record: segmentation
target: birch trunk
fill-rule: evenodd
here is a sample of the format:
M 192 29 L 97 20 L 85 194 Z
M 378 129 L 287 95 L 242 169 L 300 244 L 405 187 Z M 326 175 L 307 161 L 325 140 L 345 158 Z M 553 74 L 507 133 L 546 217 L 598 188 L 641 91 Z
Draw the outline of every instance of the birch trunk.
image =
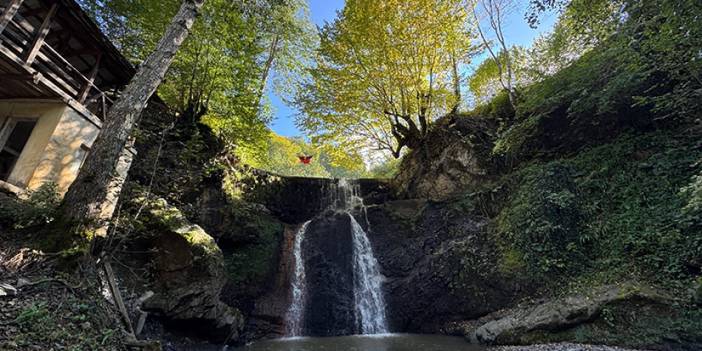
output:
M 116 175 L 121 159 L 123 167 L 125 148 L 133 128 L 144 107 L 163 79 L 177 51 L 187 37 L 204 0 L 184 0 L 178 12 L 172 20 L 155 49 L 144 62 L 107 115 L 103 127 L 75 181 L 70 187 L 63 200 L 62 213 L 64 220 L 76 224 L 75 228 L 83 234 L 94 234 L 99 228 L 103 228 L 113 215 L 114 206 L 106 206 L 105 203 L 115 203 L 125 179 Z
M 269 74 L 273 64 L 275 60 L 278 49 L 279 43 L 279 36 L 277 33 L 273 38 L 269 49 L 269 53 L 266 61 L 264 67 L 262 75 L 260 87 L 259 88 L 257 102 L 258 102 L 257 106 L 260 107 L 261 101 L 263 97 L 267 83 Z

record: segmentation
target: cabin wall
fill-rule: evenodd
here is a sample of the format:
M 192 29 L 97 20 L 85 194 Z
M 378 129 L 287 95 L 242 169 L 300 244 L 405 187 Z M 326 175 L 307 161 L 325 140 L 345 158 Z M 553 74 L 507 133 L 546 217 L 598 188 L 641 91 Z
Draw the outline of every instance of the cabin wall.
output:
M 15 101 L 0 101 L 0 113 L 5 121 L 9 118 L 19 118 L 36 119 L 37 122 L 8 179 L 8 182 L 19 187 L 26 187 L 29 182 L 36 167 L 39 163 L 50 138 L 66 108 L 65 104 L 59 102 L 47 101 L 27 101 L 17 100 Z
M 98 135 L 100 129 L 89 121 L 79 113 L 62 102 L 37 100 L 12 100 L 10 101 L 0 101 L 0 114 L 1 118 L 14 117 L 38 118 L 37 123 L 10 176 L 8 182 L 14 185 L 32 190 L 49 181 L 57 183 L 60 194 L 65 193 L 76 177 L 88 150 Z

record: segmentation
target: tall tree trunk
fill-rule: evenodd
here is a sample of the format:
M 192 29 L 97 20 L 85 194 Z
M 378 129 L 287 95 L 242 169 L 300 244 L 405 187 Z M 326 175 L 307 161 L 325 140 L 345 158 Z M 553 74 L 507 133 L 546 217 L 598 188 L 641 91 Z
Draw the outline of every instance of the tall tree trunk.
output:
M 505 5 L 491 0 L 483 0 L 482 3 L 487 14 L 490 24 L 501 47 L 501 54 L 496 54 L 493 50 L 490 42 L 486 37 L 480 25 L 480 20 L 477 14 L 477 8 L 472 9 L 479 35 L 485 47 L 496 64 L 498 71 L 498 75 L 499 81 L 503 88 L 507 90 L 510 103 L 515 110 L 516 108 L 516 94 L 512 85 L 512 70 L 510 54 L 502 30 L 502 9 L 499 7 Z M 506 65 L 506 78 L 505 75 L 505 67 Z M 503 58 L 506 62 L 501 62 Z
M 99 229 L 104 228 L 114 213 L 114 205 L 121 189 L 124 179 L 116 176 L 120 167 L 120 160 L 124 168 L 126 145 L 135 124 L 147 102 L 160 84 L 174 58 L 177 51 L 187 37 L 204 0 L 184 0 L 178 12 L 172 20 L 154 51 L 144 62 L 107 115 L 103 127 L 75 181 L 70 187 L 63 200 L 62 209 L 63 219 L 75 225 L 74 231 L 82 235 L 94 235 Z
M 462 98 L 461 93 L 460 85 L 461 81 L 458 66 L 458 61 L 457 56 L 455 51 L 452 51 L 451 55 L 452 67 L 453 82 L 454 90 L 454 96 L 456 100 L 454 105 L 452 109 L 452 113 L 457 113 L 461 103 Z
M 264 66 L 260 84 L 258 92 L 257 100 L 257 108 L 260 108 L 261 101 L 266 87 L 269 74 L 276 57 L 278 49 L 280 39 L 279 34 L 275 34 L 270 45 L 269 50 L 268 56 Z

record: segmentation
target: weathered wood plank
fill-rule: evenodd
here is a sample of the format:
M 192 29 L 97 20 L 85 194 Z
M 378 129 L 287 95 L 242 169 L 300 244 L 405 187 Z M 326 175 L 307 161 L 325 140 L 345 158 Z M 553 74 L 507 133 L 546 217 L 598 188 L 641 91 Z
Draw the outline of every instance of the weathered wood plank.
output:
M 98 54 L 96 57 L 96 61 L 94 66 L 92 70 L 87 78 L 87 81 L 83 88 L 78 100 L 78 101 L 83 104 L 94 84 L 95 79 L 99 71 L 102 55 Z
M 26 54 L 25 59 L 26 64 L 31 65 L 34 61 L 39 51 L 44 43 L 44 41 L 49 32 L 51 24 L 52 19 L 56 12 L 58 8 L 58 4 L 54 3 L 51 7 L 44 20 L 38 30 L 33 41 L 28 50 Z
M 56 85 L 50 80 L 43 76 L 40 76 L 39 83 L 55 94 L 71 107 L 82 114 L 86 119 L 99 128 L 102 128 L 103 122 L 85 107 L 70 96 L 63 90 Z M 37 70 L 27 65 L 17 56 L 14 53 L 4 46 L 0 45 L 0 54 L 5 55 L 6 58 L 20 68 L 31 74 L 38 72 Z
M 23 2 L 23 0 L 10 0 L 8 5 L 0 16 L 0 33 L 2 33 L 6 27 L 12 20 L 16 14 L 19 8 Z

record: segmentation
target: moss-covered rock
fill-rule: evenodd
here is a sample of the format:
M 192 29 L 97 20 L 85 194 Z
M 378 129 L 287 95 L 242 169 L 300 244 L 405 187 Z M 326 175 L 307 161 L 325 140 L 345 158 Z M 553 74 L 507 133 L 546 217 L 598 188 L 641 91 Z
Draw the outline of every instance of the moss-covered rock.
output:
M 222 289 L 225 283 L 224 257 L 215 240 L 199 226 L 191 224 L 180 211 L 162 199 L 151 200 L 139 199 L 144 208 L 142 223 L 150 238 L 151 252 L 151 275 L 153 279 L 149 287 L 156 293 L 143 303 L 145 309 L 156 313 L 170 320 L 188 323 L 198 322 L 195 326 L 205 334 L 221 340 L 232 336 L 234 341 L 243 326 L 243 317 L 239 311 L 223 303 L 220 299 Z
M 580 293 L 538 302 L 525 303 L 513 308 L 494 312 L 479 319 L 452 324 L 450 330 L 454 333 L 465 335 L 470 341 L 493 344 L 516 344 L 523 345 L 558 342 L 573 342 L 593 344 L 602 344 L 651 349 L 680 350 L 697 350 L 702 343 L 702 310 L 693 308 L 674 298 L 664 291 L 634 283 L 596 287 Z

